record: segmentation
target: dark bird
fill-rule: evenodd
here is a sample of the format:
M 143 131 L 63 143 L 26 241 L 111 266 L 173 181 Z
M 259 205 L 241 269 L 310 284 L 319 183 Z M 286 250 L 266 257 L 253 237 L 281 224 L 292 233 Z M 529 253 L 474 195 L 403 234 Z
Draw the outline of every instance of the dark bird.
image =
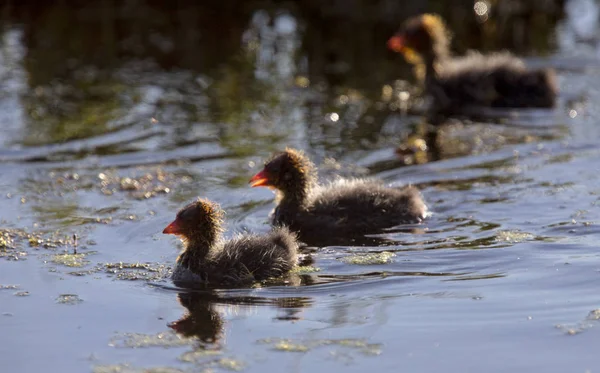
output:
M 555 105 L 557 93 L 557 85 L 554 70 L 550 69 L 531 70 L 527 68 L 522 60 L 507 52 L 484 55 L 473 51 L 462 57 L 452 57 L 449 50 L 451 38 L 444 22 L 440 16 L 433 14 L 423 14 L 407 20 L 400 29 L 387 43 L 389 49 L 401 53 L 409 63 L 414 64 L 417 77 L 423 81 L 425 92 L 433 98 L 433 110 L 440 112 L 456 112 L 469 107 L 504 107 L 523 108 L 528 107 L 549 108 Z
M 302 240 L 308 243 L 319 237 L 354 237 L 370 233 L 380 233 L 383 229 L 406 223 L 419 223 L 427 216 L 427 208 L 418 190 L 412 186 L 397 188 L 388 187 L 379 181 L 370 179 L 340 179 L 325 185 L 318 185 L 315 165 L 300 151 L 289 148 L 267 161 L 263 169 L 250 180 L 251 187 L 265 186 L 275 189 L 277 194 L 277 205 L 272 215 L 273 224 L 277 226 L 286 226 L 299 233 Z
M 184 249 L 177 259 L 172 278 L 176 284 L 186 286 L 196 283 L 228 285 L 241 285 L 283 275 L 296 265 L 298 245 L 295 235 L 284 227 L 276 227 L 269 233 L 263 235 L 247 234 L 240 234 L 229 240 L 223 240 L 222 235 L 223 213 L 218 204 L 199 198 L 179 211 L 175 220 L 164 229 L 162 233 L 178 235 L 184 243 Z

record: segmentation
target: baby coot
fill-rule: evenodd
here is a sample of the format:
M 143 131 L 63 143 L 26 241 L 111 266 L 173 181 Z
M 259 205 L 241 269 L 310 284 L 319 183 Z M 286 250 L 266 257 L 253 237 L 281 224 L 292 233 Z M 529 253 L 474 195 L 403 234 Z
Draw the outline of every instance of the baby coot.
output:
M 523 61 L 507 52 L 484 55 L 473 51 L 463 57 L 451 58 L 449 48 L 451 38 L 441 17 L 434 14 L 423 14 L 407 20 L 396 34 L 388 40 L 388 48 L 403 55 L 408 62 L 416 65 L 417 76 L 424 80 L 426 93 L 433 97 L 433 109 L 439 111 L 458 111 L 466 107 L 512 107 L 519 108 L 530 107 L 549 108 L 555 105 L 557 92 L 555 72 L 551 69 L 529 70 Z
M 285 226 L 299 233 L 304 241 L 313 237 L 332 236 L 354 236 L 380 232 L 384 229 L 406 223 L 419 223 L 426 217 L 427 208 L 418 190 L 412 186 L 397 188 L 388 187 L 379 181 L 367 179 L 340 179 L 325 185 L 317 185 L 316 166 L 300 151 L 288 148 L 283 152 L 276 155 L 266 163 L 264 168 L 249 181 L 252 187 L 264 186 L 275 189 L 277 194 L 277 205 L 272 215 L 274 225 Z
M 180 236 L 184 244 L 184 250 L 177 259 L 176 266 L 172 276 L 176 284 L 201 283 L 210 284 L 233 285 L 248 283 L 282 275 L 294 267 L 297 261 L 298 244 L 295 235 L 284 227 L 276 227 L 270 233 L 262 235 L 248 234 L 240 234 L 229 240 L 223 240 L 222 233 L 223 213 L 218 204 L 212 202 L 205 199 L 199 199 L 186 206 L 178 212 L 176 219 L 163 230 L 163 234 L 172 234 Z

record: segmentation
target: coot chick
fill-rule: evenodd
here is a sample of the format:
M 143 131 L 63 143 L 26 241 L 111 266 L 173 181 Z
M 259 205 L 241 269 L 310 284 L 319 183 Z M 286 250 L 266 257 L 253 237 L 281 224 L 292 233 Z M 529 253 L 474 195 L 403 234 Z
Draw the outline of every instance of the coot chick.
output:
M 555 72 L 551 69 L 528 70 L 523 61 L 507 52 L 485 55 L 475 52 L 470 52 L 464 57 L 452 58 L 449 51 L 450 35 L 442 18 L 434 14 L 424 14 L 407 20 L 396 34 L 388 40 L 388 47 L 393 51 L 402 53 L 408 62 L 414 64 L 417 76 L 423 80 L 426 93 L 433 97 L 433 109 L 440 112 L 457 111 L 469 107 L 506 107 L 521 108 L 530 107 L 549 108 L 555 105 L 557 90 Z
M 283 152 L 276 155 L 266 163 L 264 169 L 255 175 L 250 181 L 252 187 L 265 186 L 275 189 L 277 194 L 277 205 L 272 215 L 273 224 L 277 226 L 288 226 L 291 230 L 299 233 L 302 240 L 306 242 L 315 241 L 316 237 L 354 237 L 370 233 L 378 233 L 384 229 L 406 223 L 419 223 L 426 217 L 427 209 L 418 190 L 412 186 L 397 188 L 387 187 L 378 181 L 369 179 L 340 179 L 325 185 L 317 185 L 316 166 L 300 151 L 288 148 Z
M 163 234 L 174 234 L 180 236 L 184 244 L 184 250 L 178 258 L 172 277 L 176 284 L 186 285 L 196 283 L 228 285 L 239 285 L 282 275 L 294 267 L 297 261 L 297 254 L 298 244 L 296 240 L 296 236 L 284 227 L 275 228 L 269 233 L 264 235 L 240 234 L 229 240 L 223 240 L 222 233 L 223 213 L 218 204 L 209 201 L 205 199 L 198 199 L 179 211 L 175 220 L 163 230 Z

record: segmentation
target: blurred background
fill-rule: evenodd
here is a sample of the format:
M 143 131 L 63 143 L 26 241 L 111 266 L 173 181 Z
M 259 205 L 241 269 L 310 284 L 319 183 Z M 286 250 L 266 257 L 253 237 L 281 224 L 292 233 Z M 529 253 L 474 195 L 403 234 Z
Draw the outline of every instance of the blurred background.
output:
M 378 100 L 388 101 L 395 79 L 413 81 L 411 70 L 402 57 L 387 50 L 384 44 L 405 18 L 424 12 L 438 12 L 445 18 L 454 36 L 453 50 L 460 55 L 470 48 L 485 51 L 508 49 L 525 56 L 546 56 L 557 48 L 555 28 L 564 15 L 564 1 L 541 0 L 529 1 L 428 1 L 424 2 L 372 1 L 175 1 L 131 1 L 61 1 L 42 3 L 34 1 L 4 1 L 0 15 L 3 27 L 4 96 L 19 95 L 19 108 L 11 107 L 9 127 L 14 131 L 3 136 L 5 143 L 31 145 L 89 137 L 153 117 L 163 124 L 181 129 L 202 124 L 225 124 L 229 127 L 272 124 L 284 128 L 300 114 L 308 126 L 322 127 L 334 112 L 339 126 L 377 126 L 389 104 L 376 106 Z M 179 133 L 172 146 L 193 141 L 193 136 Z M 226 146 L 236 148 L 235 141 L 228 141 Z M 229 135 L 236 136 L 230 130 L 220 128 Z M 2 102 L 10 106 L 13 102 L 7 99 Z

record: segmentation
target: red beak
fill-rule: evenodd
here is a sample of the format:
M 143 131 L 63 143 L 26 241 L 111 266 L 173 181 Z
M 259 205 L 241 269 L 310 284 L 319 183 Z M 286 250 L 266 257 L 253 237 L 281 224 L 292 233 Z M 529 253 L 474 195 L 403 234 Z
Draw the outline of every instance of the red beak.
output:
M 403 36 L 399 35 L 395 35 L 389 39 L 387 43 L 387 47 L 391 50 L 395 52 L 401 52 L 404 48 L 405 44 L 405 40 Z
M 180 228 L 179 225 L 179 221 L 176 219 L 165 228 L 162 233 L 165 234 L 181 234 Z
M 268 186 L 270 185 L 269 180 L 264 169 L 251 178 L 249 182 L 251 187 Z

